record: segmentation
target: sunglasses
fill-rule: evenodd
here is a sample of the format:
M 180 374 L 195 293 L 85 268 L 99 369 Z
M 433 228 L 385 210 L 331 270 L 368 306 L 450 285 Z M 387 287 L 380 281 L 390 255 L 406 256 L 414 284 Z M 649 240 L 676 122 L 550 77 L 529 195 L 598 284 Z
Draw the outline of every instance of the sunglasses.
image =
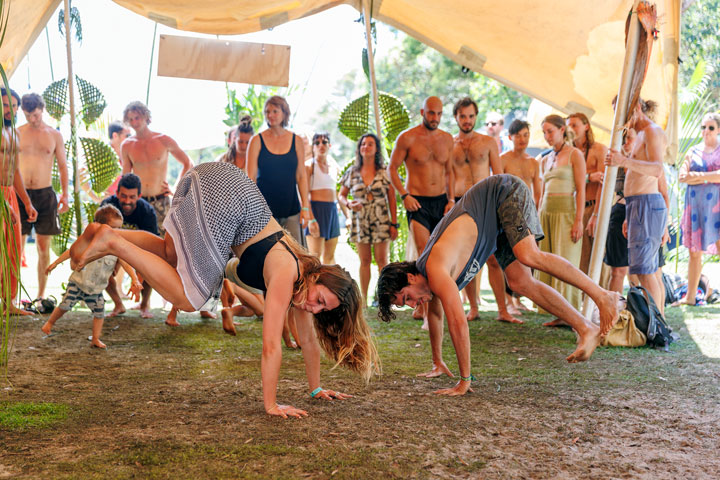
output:
M 325 145 L 329 145 L 329 141 L 327 140 L 316 140 L 314 143 L 315 146 L 318 146 L 322 144 Z
M 706 126 L 704 125 L 700 127 L 702 129 L 700 130 L 705 130 L 706 128 L 710 131 L 714 131 L 716 127 L 714 126 Z
M 486 122 L 485 126 L 494 126 L 498 125 L 498 122 L 494 122 L 492 121 L 490 122 Z

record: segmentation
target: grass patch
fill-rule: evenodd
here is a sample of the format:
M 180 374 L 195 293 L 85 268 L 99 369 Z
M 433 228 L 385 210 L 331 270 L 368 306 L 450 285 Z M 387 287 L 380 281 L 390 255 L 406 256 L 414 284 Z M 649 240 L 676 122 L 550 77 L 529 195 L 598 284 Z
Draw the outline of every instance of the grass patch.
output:
M 69 407 L 63 404 L 49 403 L 29 403 L 25 402 L 11 403 L 0 403 L 0 427 L 5 429 L 14 430 L 24 430 L 32 428 L 43 428 L 48 427 L 63 421 L 67 418 Z

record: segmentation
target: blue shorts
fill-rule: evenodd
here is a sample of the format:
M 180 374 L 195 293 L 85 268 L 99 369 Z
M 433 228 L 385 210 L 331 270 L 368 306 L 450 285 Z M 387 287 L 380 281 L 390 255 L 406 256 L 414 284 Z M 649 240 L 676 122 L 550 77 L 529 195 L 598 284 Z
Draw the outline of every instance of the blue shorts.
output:
M 667 209 L 664 199 L 659 193 L 633 196 L 626 197 L 626 217 L 628 225 L 628 261 L 630 274 L 651 274 L 656 272 L 659 267 L 659 258 L 658 253 L 667 221 Z
M 337 205 L 335 202 L 321 201 L 311 201 L 311 206 L 314 218 L 317 220 L 321 237 L 327 240 L 334 238 L 339 237 L 340 233 L 340 228 L 337 210 Z M 310 235 L 308 227 L 305 231 L 306 236 Z

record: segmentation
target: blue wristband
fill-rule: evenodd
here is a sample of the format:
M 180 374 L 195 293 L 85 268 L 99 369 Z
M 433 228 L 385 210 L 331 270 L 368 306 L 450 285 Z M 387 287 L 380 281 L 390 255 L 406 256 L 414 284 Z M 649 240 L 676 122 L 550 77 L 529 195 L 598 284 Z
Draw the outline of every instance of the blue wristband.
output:
M 468 377 L 463 377 L 461 374 L 460 379 L 462 381 L 470 382 L 476 380 L 476 378 L 472 374 Z
M 322 387 L 318 387 L 312 391 L 310 395 L 311 395 L 311 398 L 315 398 L 317 394 L 321 392 L 323 389 Z

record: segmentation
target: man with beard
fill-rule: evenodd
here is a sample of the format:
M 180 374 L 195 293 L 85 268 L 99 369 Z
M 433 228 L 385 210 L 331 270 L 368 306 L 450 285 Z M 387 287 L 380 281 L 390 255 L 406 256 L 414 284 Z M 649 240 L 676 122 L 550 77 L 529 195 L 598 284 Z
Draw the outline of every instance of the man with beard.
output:
M 158 230 L 155 210 L 151 204 L 142 198 L 140 198 L 142 186 L 140 178 L 131 172 L 123 175 L 118 183 L 117 193 L 108 197 L 100 205 L 110 204 L 122 211 L 123 219 L 122 229 L 143 230 L 158 235 Z M 118 285 L 113 274 L 110 279 L 106 290 L 114 303 L 114 309 L 107 317 L 111 317 L 121 314 L 126 311 L 121 298 Z M 140 310 L 142 318 L 148 318 L 150 295 L 153 289 L 144 281 L 141 297 Z
M 20 263 L 21 239 L 21 224 L 18 199 L 23 203 L 28 222 L 34 222 L 37 218 L 37 213 L 33 206 L 25 188 L 18 166 L 16 151 L 17 147 L 17 132 L 12 128 L 20 101 L 19 95 L 12 89 L 9 96 L 5 87 L 1 88 L 4 115 L 2 133 L 0 137 L 0 185 L 5 205 L 0 205 L 7 213 L 0 220 L 0 224 L 8 253 L 8 259 L 0 266 L 7 265 L 8 270 L 7 277 L 10 283 L 8 304 L 3 306 L 10 315 L 30 315 L 31 313 L 16 307 L 13 303 L 17 293 Z M 1 278 L 7 274 L 0 269 Z
M 412 231 L 418 252 L 423 251 L 431 233 L 442 218 L 455 204 L 454 190 L 455 182 L 451 159 L 452 158 L 453 138 L 449 133 L 438 129 L 442 114 L 442 101 L 436 96 L 426 98 L 421 109 L 422 124 L 405 131 L 398 136 L 388 169 L 393 186 L 400 195 L 407 213 L 409 227 Z M 433 369 L 418 376 L 434 377 L 444 374 L 452 375 L 440 356 L 443 331 L 442 319 L 443 315 L 441 303 L 437 300 L 429 303 L 426 310 L 422 305 L 420 310 L 427 325 L 431 341 Z M 404 162 L 407 175 L 405 186 L 397 170 Z
M 470 97 L 464 97 L 454 105 L 453 114 L 459 128 L 459 132 L 454 138 L 452 159 L 455 181 L 455 186 L 454 190 L 456 203 L 475 184 L 493 174 L 499 174 L 503 173 L 502 165 L 499 158 L 497 145 L 493 138 L 478 133 L 474 131 L 478 110 L 477 104 Z M 513 323 L 523 323 L 508 312 L 505 296 L 505 282 L 503 272 L 493 255 L 487 259 L 489 281 L 497 302 L 498 310 L 497 320 Z M 473 320 L 478 314 L 477 296 L 478 292 L 479 275 L 475 275 L 464 289 L 470 305 L 470 310 L 467 315 L 467 321 Z
M 25 216 L 25 212 L 21 210 L 22 233 L 24 240 L 35 228 L 38 257 L 37 267 L 38 283 L 38 298 L 44 297 L 47 280 L 46 270 L 50 262 L 50 238 L 61 233 L 58 214 L 62 214 L 69 209 L 68 188 L 68 172 L 64 142 L 61 133 L 43 121 L 44 99 L 36 93 L 28 93 L 21 98 L 21 107 L 28 123 L 18 128 L 19 142 L 19 166 L 28 194 L 37 213 L 37 220 L 33 223 Z M 61 184 L 62 194 L 59 201 L 52 185 L 52 170 L 56 159 Z

